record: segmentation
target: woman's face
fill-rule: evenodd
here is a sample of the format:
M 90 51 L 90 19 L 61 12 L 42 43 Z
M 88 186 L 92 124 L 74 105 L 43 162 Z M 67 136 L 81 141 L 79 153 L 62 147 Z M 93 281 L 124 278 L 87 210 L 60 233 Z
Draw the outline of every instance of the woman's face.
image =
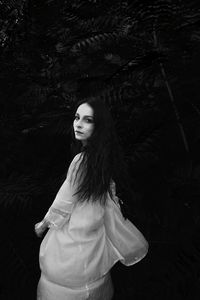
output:
M 76 112 L 75 117 L 73 124 L 73 126 L 75 137 L 77 140 L 81 141 L 84 146 L 87 142 L 88 138 L 90 138 L 94 130 L 94 113 L 92 108 L 86 103 L 82 103 L 78 108 Z

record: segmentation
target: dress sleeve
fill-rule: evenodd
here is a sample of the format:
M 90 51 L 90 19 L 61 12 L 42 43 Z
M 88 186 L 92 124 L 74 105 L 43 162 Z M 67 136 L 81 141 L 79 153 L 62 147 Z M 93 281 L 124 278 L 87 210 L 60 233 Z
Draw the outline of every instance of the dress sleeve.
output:
M 77 188 L 79 168 L 80 163 L 82 159 L 82 154 L 80 153 L 75 156 L 70 165 L 68 171 L 67 176 L 65 180 L 59 190 L 53 202 L 44 218 L 48 223 L 50 228 L 58 229 L 62 227 L 65 223 L 69 221 L 73 208 L 77 200 L 77 195 L 75 195 Z
M 138 262 L 145 257 L 148 251 L 148 243 L 142 234 L 134 225 L 130 220 L 124 218 L 121 212 L 118 198 L 116 195 L 115 186 L 115 182 L 111 182 L 112 200 L 109 194 L 105 210 L 104 221 L 108 242 L 110 246 L 118 258 L 123 264 L 127 266 L 132 265 Z

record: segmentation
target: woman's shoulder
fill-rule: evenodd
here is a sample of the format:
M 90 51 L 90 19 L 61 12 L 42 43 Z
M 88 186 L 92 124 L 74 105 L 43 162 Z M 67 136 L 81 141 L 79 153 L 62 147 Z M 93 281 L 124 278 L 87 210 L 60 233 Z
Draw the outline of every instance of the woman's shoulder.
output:
M 83 152 L 79 152 L 81 153 L 76 154 L 73 159 L 72 158 L 71 164 L 75 164 L 80 161 L 81 162 L 83 158 Z
M 76 175 L 79 169 L 80 164 L 82 160 L 83 156 L 82 152 L 80 153 L 79 153 L 76 155 L 75 155 L 70 164 L 68 168 L 67 177 L 68 178 L 70 178 L 70 181 L 72 177 L 76 177 Z
M 70 164 L 69 169 L 69 170 L 73 170 L 78 169 L 83 158 L 83 152 L 78 153 L 77 155 L 75 155 Z

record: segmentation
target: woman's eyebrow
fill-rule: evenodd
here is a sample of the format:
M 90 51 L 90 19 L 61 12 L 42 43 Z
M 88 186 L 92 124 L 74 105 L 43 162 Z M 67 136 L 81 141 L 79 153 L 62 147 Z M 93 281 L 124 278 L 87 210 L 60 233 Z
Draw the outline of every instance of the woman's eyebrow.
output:
M 89 115 L 83 115 L 83 119 L 84 117 L 88 117 L 93 118 L 93 116 Z M 74 114 L 78 116 L 79 116 L 79 113 Z

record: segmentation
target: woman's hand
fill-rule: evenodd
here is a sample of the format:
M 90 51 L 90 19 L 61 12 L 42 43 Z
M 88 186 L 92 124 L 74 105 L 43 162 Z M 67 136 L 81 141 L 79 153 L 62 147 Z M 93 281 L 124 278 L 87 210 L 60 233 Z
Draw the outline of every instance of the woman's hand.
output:
M 46 220 L 42 220 L 41 222 L 35 224 L 35 232 L 38 237 L 41 237 L 46 229 L 48 228 L 48 222 Z

